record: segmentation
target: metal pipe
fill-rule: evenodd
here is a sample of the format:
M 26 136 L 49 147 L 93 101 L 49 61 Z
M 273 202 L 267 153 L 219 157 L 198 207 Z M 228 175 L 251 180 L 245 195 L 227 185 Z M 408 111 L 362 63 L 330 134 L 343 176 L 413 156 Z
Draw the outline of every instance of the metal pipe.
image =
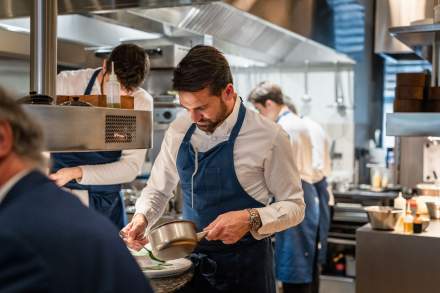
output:
M 56 95 L 57 52 L 57 0 L 33 0 L 33 8 L 31 16 L 31 41 L 30 62 L 31 66 L 30 75 L 30 90 L 34 91 L 38 94 L 47 95 L 53 97 Z

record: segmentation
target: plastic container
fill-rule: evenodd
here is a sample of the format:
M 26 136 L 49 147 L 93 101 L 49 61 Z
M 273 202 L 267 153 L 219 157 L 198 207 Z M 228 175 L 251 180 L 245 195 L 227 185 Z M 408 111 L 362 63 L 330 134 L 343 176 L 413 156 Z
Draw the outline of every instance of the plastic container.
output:
M 406 205 L 406 201 L 403 197 L 401 192 L 399 192 L 398 198 L 397 196 L 394 200 L 394 208 L 405 210 Z
M 114 64 L 112 61 L 112 69 L 109 80 L 106 85 L 107 105 L 107 107 L 114 108 L 120 108 L 121 106 L 120 88 L 120 84 L 114 72 Z

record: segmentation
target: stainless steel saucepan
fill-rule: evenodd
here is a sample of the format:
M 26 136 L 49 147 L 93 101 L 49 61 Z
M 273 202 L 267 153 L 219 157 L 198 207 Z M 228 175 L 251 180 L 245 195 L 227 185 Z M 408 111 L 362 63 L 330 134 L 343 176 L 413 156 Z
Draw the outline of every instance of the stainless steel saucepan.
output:
M 164 260 L 171 260 L 181 258 L 187 256 L 193 252 L 199 241 L 205 237 L 208 232 L 206 231 L 196 233 L 196 227 L 193 222 L 185 220 L 178 220 L 176 221 L 168 222 L 158 226 L 151 230 L 148 236 L 149 241 L 151 245 L 153 255 L 159 259 Z

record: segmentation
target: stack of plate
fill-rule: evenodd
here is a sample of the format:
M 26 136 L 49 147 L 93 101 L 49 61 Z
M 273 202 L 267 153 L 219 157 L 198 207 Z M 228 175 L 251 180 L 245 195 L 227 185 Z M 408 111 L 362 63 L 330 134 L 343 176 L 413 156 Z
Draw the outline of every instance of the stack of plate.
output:
M 135 258 L 141 269 L 148 278 L 162 278 L 166 277 L 175 276 L 182 274 L 192 267 L 192 262 L 186 258 L 182 258 L 165 262 L 161 262 L 151 259 L 146 250 L 143 249 L 139 251 L 130 250 L 132 254 Z

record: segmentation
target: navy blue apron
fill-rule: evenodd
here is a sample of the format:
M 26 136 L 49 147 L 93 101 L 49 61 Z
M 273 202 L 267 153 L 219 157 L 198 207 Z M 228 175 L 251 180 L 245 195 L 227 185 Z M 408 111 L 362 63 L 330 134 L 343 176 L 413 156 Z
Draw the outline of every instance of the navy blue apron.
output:
M 328 204 L 329 202 L 329 194 L 327 189 L 328 185 L 325 176 L 322 180 L 314 184 L 314 185 L 319 197 L 319 205 L 320 209 L 319 216 L 320 214 L 319 227 L 319 239 L 321 247 L 319 253 L 318 262 L 322 264 L 326 263 L 327 249 L 327 242 L 328 234 L 330 226 L 330 209 Z
M 210 224 L 217 216 L 226 212 L 265 206 L 253 198 L 243 189 L 238 180 L 235 172 L 233 151 L 235 142 L 245 118 L 246 109 L 241 103 L 237 121 L 231 132 L 228 140 L 219 144 L 205 152 L 195 152 L 190 142 L 192 135 L 196 128 L 196 124 L 192 124 L 185 136 L 179 149 L 177 159 L 177 168 L 181 182 L 183 194 L 183 217 L 194 222 L 199 231 Z M 275 282 L 273 268 L 273 253 L 269 237 L 258 241 L 248 233 L 237 243 L 230 245 L 224 244 L 220 241 L 212 241 L 202 240 L 197 247 L 191 258 L 195 265 L 195 274 L 193 280 L 180 292 L 253 292 L 270 293 L 275 292 Z M 197 159 L 197 167 L 195 163 Z
M 319 223 L 319 201 L 317 192 L 314 185 L 301 180 L 304 195 L 304 199 L 306 206 L 304 220 L 298 226 L 276 233 L 275 238 L 275 264 L 276 278 L 285 283 L 311 283 L 313 279 L 313 275 L 317 259 L 316 258 Z M 290 111 L 286 111 L 276 119 L 277 124 L 281 118 L 290 114 L 294 115 Z
M 302 186 L 304 193 L 304 199 L 306 206 L 304 220 L 298 226 L 276 233 L 275 248 L 275 253 L 276 275 L 277 279 L 285 283 L 311 283 L 313 279 L 313 274 L 316 262 L 317 240 L 319 220 L 319 209 L 317 193 L 313 185 L 302 180 Z
M 108 217 L 112 222 L 120 228 L 124 228 L 124 212 L 123 204 L 120 193 L 121 189 L 121 184 L 101 185 L 82 185 L 76 182 L 76 180 L 72 180 L 64 186 L 68 188 L 78 190 L 87 190 L 89 195 L 89 206 Z M 110 163 L 118 161 L 121 156 L 121 151 L 104 151 L 102 152 L 88 152 L 66 153 L 52 153 L 51 158 L 52 164 L 51 173 L 54 173 L 63 168 L 70 167 L 76 167 L 82 165 L 97 165 Z M 84 92 L 84 96 L 91 94 L 92 88 L 101 69 L 97 69 L 93 74 Z

